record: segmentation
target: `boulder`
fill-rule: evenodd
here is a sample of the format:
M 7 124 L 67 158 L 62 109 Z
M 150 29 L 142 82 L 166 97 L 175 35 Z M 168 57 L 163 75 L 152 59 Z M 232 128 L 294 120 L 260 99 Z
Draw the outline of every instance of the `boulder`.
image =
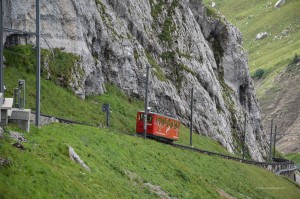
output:
M 0 167 L 4 167 L 9 165 L 10 163 L 11 162 L 7 159 L 0 157 Z
M 21 143 L 17 142 L 12 145 L 13 146 L 19 149 L 20 150 L 25 150 L 25 148 Z
M 274 8 L 280 8 L 285 2 L 285 0 L 278 0 L 274 6 Z
M 2 128 L 0 126 L 0 140 L 3 139 L 4 139 L 4 132 Z
M 85 169 L 88 171 L 90 171 L 90 169 L 81 159 L 76 153 L 72 147 L 70 146 L 68 146 L 69 150 L 69 153 L 70 159 L 76 162 L 80 165 Z
M 256 36 L 256 40 L 260 40 L 265 38 L 269 35 L 268 34 L 267 32 L 260 32 L 262 33 L 258 33 Z
M 27 139 L 21 134 L 17 132 L 11 131 L 10 129 L 9 134 L 9 136 L 13 139 L 19 142 L 27 142 Z

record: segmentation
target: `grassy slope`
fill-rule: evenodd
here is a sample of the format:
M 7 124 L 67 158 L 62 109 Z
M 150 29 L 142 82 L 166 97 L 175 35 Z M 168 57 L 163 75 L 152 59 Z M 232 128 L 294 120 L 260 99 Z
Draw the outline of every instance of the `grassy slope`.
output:
M 101 109 L 103 103 L 111 103 L 112 119 L 112 127 L 129 132 L 134 130 L 134 125 L 135 111 L 142 107 L 142 102 L 133 99 L 129 100 L 125 95 L 113 86 L 107 85 L 107 89 L 110 94 L 105 94 L 100 97 L 98 96 L 90 96 L 85 101 L 75 96 L 71 93 L 57 86 L 52 82 L 42 79 L 41 88 L 41 111 L 42 113 L 77 121 L 100 126 L 105 124 L 105 116 Z M 18 79 L 22 79 L 26 80 L 26 106 L 35 110 L 35 76 L 29 73 L 21 72 L 15 68 L 5 68 L 5 84 L 7 88 L 6 97 L 13 97 L 13 88 L 17 86 Z
M 284 188 L 288 190 L 289 198 L 295 198 L 299 191 L 294 185 L 287 180 L 259 168 L 221 159 L 180 150 L 151 141 L 116 133 L 116 131 L 124 130 L 133 131 L 134 127 L 134 118 L 136 110 L 141 109 L 141 102 L 127 99 L 123 94 L 112 86 L 108 87 L 109 94 L 91 97 L 85 101 L 78 98 L 48 81 L 42 80 L 43 92 L 42 109 L 45 113 L 58 115 L 85 122 L 97 123 L 103 116 L 101 112 L 97 111 L 87 114 L 82 114 L 99 107 L 100 103 L 109 100 L 112 106 L 112 118 L 113 130 L 95 128 L 76 125 L 69 125 L 57 124 L 45 126 L 40 129 L 33 127 L 31 132 L 25 135 L 30 142 L 24 144 L 27 150 L 25 152 L 21 152 L 11 146 L 11 140 L 0 141 L 0 156 L 11 160 L 11 166 L 1 169 L 0 176 L 0 197 L 12 198 L 21 196 L 33 198 L 55 198 L 59 197 L 78 198 L 130 198 L 152 198 L 157 196 L 144 187 L 143 182 L 148 182 L 160 186 L 171 195 L 182 198 L 218 198 L 219 196 L 216 191 L 219 188 L 234 196 L 241 198 L 248 196 L 255 198 L 269 197 L 267 198 L 284 197 L 277 188 Z M 12 67 L 5 70 L 7 87 L 11 88 L 16 81 L 13 76 L 18 74 L 27 81 L 28 104 L 34 106 L 34 93 L 30 94 L 34 78 L 32 74 L 21 75 Z M 194 135 L 194 146 L 222 153 L 226 153 L 225 149 L 212 140 L 198 135 Z M 72 146 L 75 150 L 92 169 L 92 173 L 87 173 L 80 167 L 68 159 L 67 144 Z M 188 145 L 189 141 L 189 129 L 181 127 L 180 143 Z M 268 189 L 270 181 L 274 182 L 273 189 Z M 140 177 L 132 178 L 128 171 Z M 80 110 L 73 109 L 75 105 L 80 106 Z M 63 107 L 63 111 L 57 107 Z
M 148 140 L 147 141 L 117 133 L 117 131 L 124 131 L 134 132 L 134 119 L 136 111 L 142 107 L 141 102 L 126 98 L 122 93 L 112 86 L 108 86 L 109 93 L 99 96 L 94 96 L 84 100 L 78 98 L 48 81 L 42 80 L 42 108 L 43 112 L 80 121 L 96 124 L 105 118 L 99 108 L 101 103 L 109 101 L 112 106 L 112 130 L 74 125 L 67 125 L 57 124 L 45 126 L 40 129 L 33 127 L 31 132 L 25 135 L 30 142 L 24 144 L 27 149 L 25 152 L 21 152 L 11 146 L 11 140 L 0 141 L 0 156 L 11 160 L 11 166 L 4 168 L 0 168 L 0 197 L 12 198 L 21 196 L 35 198 L 55 198 L 59 197 L 78 198 L 115 198 L 119 197 L 126 198 L 130 197 L 137 198 L 152 198 L 156 196 L 143 186 L 143 182 L 148 182 L 160 186 L 171 195 L 182 198 L 218 198 L 216 191 L 219 188 L 234 196 L 242 198 L 246 195 L 256 198 L 266 197 L 273 198 L 280 195 L 280 191 L 267 189 L 270 181 L 274 182 L 273 187 L 284 187 L 289 190 L 290 198 L 294 198 L 298 192 L 296 187 L 287 180 L 255 167 L 221 159 L 180 150 Z M 20 73 L 13 68 L 5 68 L 7 90 L 14 87 L 17 80 L 14 76 L 25 79 L 27 83 L 27 97 L 29 106 L 34 107 L 34 74 Z M 210 139 L 194 134 L 194 146 L 204 149 L 223 153 L 227 153 L 225 149 Z M 92 172 L 88 173 L 68 159 L 67 144 L 72 146 L 75 150 L 91 168 Z M 180 143 L 188 145 L 189 141 L 189 129 L 181 127 Z M 133 179 L 126 173 L 129 171 L 139 176 Z
M 300 171 L 300 153 L 290 153 L 292 154 L 287 154 L 286 157 L 291 160 L 294 161 L 295 165 L 299 168 Z
M 111 107 L 111 126 L 114 130 L 129 133 L 135 133 L 135 119 L 137 111 L 143 110 L 143 102 L 126 97 L 125 94 L 113 86 L 107 84 L 107 93 L 100 96 L 90 96 L 85 101 L 75 96 L 71 93 L 57 86 L 50 81 L 42 79 L 42 87 L 41 91 L 42 95 L 41 100 L 41 111 L 42 113 L 64 118 L 86 123 L 99 126 L 105 126 L 105 116 L 101 109 L 101 105 L 104 103 L 110 103 Z M 13 97 L 12 89 L 17 85 L 18 79 L 22 79 L 26 80 L 26 102 L 28 107 L 35 109 L 35 76 L 30 73 L 20 73 L 16 68 L 5 68 L 5 83 L 7 88 L 6 97 Z M 207 137 L 202 136 L 198 134 L 194 134 L 193 139 L 193 145 L 196 147 L 221 153 L 228 153 L 225 149 L 216 142 Z M 189 130 L 181 124 L 181 132 L 185 132 L 180 137 L 179 143 L 187 145 L 189 144 Z
M 217 4 L 216 9 L 220 10 L 225 15 L 227 19 L 239 28 L 243 34 L 244 42 L 244 47 L 247 51 L 249 55 L 249 65 L 251 74 L 254 74 L 257 69 L 262 69 L 266 72 L 262 83 L 257 86 L 257 93 L 259 98 L 263 96 L 266 91 L 272 87 L 272 82 L 276 75 L 286 67 L 288 62 L 293 58 L 296 53 L 300 55 L 300 14 L 299 9 L 300 5 L 300 1 L 296 0 L 292 0 L 286 1 L 282 8 L 278 9 L 274 9 L 274 5 L 278 0 L 267 1 L 269 0 L 229 0 L 225 1 L 219 0 L 214 0 Z M 268 32 L 269 36 L 262 40 L 255 40 L 255 35 L 261 32 Z M 286 37 L 281 34 L 285 29 L 289 30 L 289 31 Z M 212 0 L 203 0 L 208 5 Z M 273 3 L 268 7 L 268 3 Z M 277 37 L 281 39 L 276 39 Z
M 104 123 L 104 115 L 100 109 L 102 102 L 110 102 L 112 107 L 112 129 L 100 129 L 86 126 L 57 124 L 45 126 L 40 129 L 33 127 L 30 133 L 26 134 L 29 142 L 24 144 L 27 150 L 22 153 L 10 145 L 14 142 L 8 139 L 0 141 L 0 157 L 8 158 L 11 162 L 10 166 L 0 169 L 0 198 L 15 198 L 19 197 L 30 198 L 127 198 L 152 198 L 156 196 L 144 185 L 144 181 L 160 186 L 172 196 L 183 198 L 216 198 L 220 197 L 216 191 L 219 188 L 236 197 L 241 198 L 248 196 L 255 198 L 295 198 L 299 193 L 299 189 L 289 181 L 259 168 L 217 158 L 198 154 L 173 148 L 153 141 L 140 139 L 115 132 L 134 132 L 135 115 L 137 110 L 142 109 L 142 102 L 128 98 L 121 92 L 112 86 L 108 86 L 108 93 L 101 96 L 93 96 L 85 100 L 80 99 L 49 81 L 42 80 L 42 112 L 79 121 L 95 124 Z M 29 107 L 34 107 L 34 74 L 21 72 L 8 66 L 5 70 L 5 83 L 8 89 L 7 96 L 12 95 L 11 90 L 17 85 L 17 79 L 25 79 L 27 84 L 27 99 Z M 222 153 L 228 153 L 217 143 L 200 135 L 194 135 L 193 146 Z M 86 172 L 76 164 L 69 160 L 67 148 L 69 143 L 92 170 L 91 174 Z M 181 127 L 180 144 L 189 144 L 188 128 Z M 287 189 L 288 194 L 282 194 L 281 188 Z M 273 183 L 271 189 L 269 181 Z
M 11 146 L 11 140 L 1 141 L 0 155 L 11 160 L 11 165 L 0 170 L 0 197 L 11 198 L 17 197 L 32 198 L 151 198 L 158 197 L 143 185 L 148 182 L 154 185 L 158 185 L 173 197 L 182 198 L 221 198 L 217 192 L 218 188 L 238 198 L 245 198 L 249 196 L 253 198 L 297 198 L 300 193 L 300 189 L 288 180 L 256 167 L 222 159 L 194 153 L 164 145 L 156 142 L 113 132 L 111 130 L 75 125 L 54 124 L 46 126 L 40 129 L 34 128 L 26 136 L 29 141 L 24 144 L 27 150 L 23 152 Z M 69 160 L 67 145 L 71 145 L 91 169 L 91 173 L 87 172 L 75 163 Z

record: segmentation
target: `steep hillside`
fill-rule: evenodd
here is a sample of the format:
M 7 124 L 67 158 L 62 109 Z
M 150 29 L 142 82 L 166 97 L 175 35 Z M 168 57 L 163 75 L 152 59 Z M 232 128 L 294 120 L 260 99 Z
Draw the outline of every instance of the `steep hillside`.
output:
M 260 168 L 179 149 L 153 141 L 117 133 L 107 129 L 101 129 L 76 125 L 54 124 L 45 126 L 40 129 L 33 128 L 31 132 L 25 135 L 29 142 L 23 144 L 26 151 L 21 151 L 10 144 L 15 143 L 7 137 L 5 140 L 0 140 L 0 156 L 8 159 L 10 164 L 0 168 L 0 198 L 133 198 L 221 198 L 228 197 L 261 199 L 259 198 L 296 199 L 300 193 L 299 187 L 288 180 Z M 87 171 L 68 158 L 68 145 L 72 146 L 75 151 L 90 168 L 91 172 Z
M 249 55 L 249 62 L 250 70 L 255 82 L 258 97 L 262 110 L 263 121 L 265 129 L 269 131 L 271 118 L 273 118 L 278 127 L 278 131 L 281 135 L 277 137 L 278 139 L 278 150 L 285 152 L 291 152 L 300 151 L 299 145 L 300 141 L 299 130 L 300 132 L 299 121 L 299 99 L 300 91 L 298 86 L 300 81 L 297 60 L 300 53 L 300 11 L 299 13 L 300 2 L 296 0 L 287 0 L 279 9 L 274 7 L 276 0 L 269 1 L 241 0 L 242 1 L 232 0 L 223 1 L 215 0 L 216 5 L 215 8 L 219 10 L 234 24 L 240 29 L 244 37 L 244 46 Z M 256 35 L 263 32 L 267 32 L 268 36 L 260 40 L 256 40 Z M 211 1 L 206 0 L 206 5 L 211 5 Z
M 43 43 L 43 76 L 61 86 L 68 88 L 82 98 L 91 95 L 105 93 L 107 84 L 112 84 L 121 89 L 129 96 L 143 100 L 145 87 L 144 76 L 147 67 L 151 67 L 150 96 L 150 106 L 162 113 L 170 113 L 178 116 L 183 123 L 188 125 L 190 112 L 190 89 L 194 87 L 195 105 L 193 123 L 197 132 L 210 136 L 220 143 L 231 152 L 240 153 L 243 136 L 244 115 L 247 115 L 246 141 L 247 151 L 251 157 L 257 160 L 262 160 L 266 155 L 267 146 L 266 141 L 266 136 L 261 128 L 260 114 L 253 88 L 253 83 L 249 75 L 246 55 L 241 46 L 241 35 L 239 31 L 225 20 L 205 10 L 199 0 L 183 1 L 141 0 L 137 1 L 125 0 L 89 0 L 85 1 L 63 0 L 59 4 L 54 0 L 41 1 L 42 25 L 43 36 L 54 50 L 54 55 L 45 49 L 49 47 Z M 34 1 L 6 0 L 4 4 L 5 26 L 20 29 L 26 29 L 31 31 L 34 26 Z M 30 36 L 16 33 L 5 35 L 5 45 L 8 53 L 15 53 L 17 44 L 34 44 L 35 38 Z M 14 67 L 14 62 L 7 58 L 7 67 Z M 62 60 L 73 64 L 65 66 Z M 63 69 L 64 73 L 57 72 L 59 68 Z
M 85 99 L 81 99 L 73 94 L 68 90 L 56 85 L 51 81 L 42 79 L 42 95 L 41 112 L 44 114 L 84 123 L 92 126 L 104 128 L 106 123 L 105 114 L 102 110 L 102 104 L 109 103 L 111 112 L 111 122 L 110 122 L 112 131 L 121 133 L 125 133 L 135 135 L 136 115 L 138 111 L 143 110 L 143 102 L 134 98 L 128 98 L 124 92 L 112 85 L 106 85 L 107 90 L 106 94 L 90 96 Z M 10 91 L 17 86 L 18 78 L 23 78 L 26 82 L 26 107 L 29 108 L 34 109 L 35 105 L 35 76 L 33 73 L 18 70 L 12 66 L 5 69 L 6 88 Z M 224 154 L 231 154 L 217 142 L 209 138 L 194 132 L 193 139 L 193 146 L 203 149 Z M 190 145 L 189 134 L 189 129 L 182 124 L 180 130 L 181 134 L 178 143 L 186 145 Z M 6 97 L 13 97 L 13 92 L 6 92 Z
M 42 112 L 97 125 L 104 123 L 103 114 L 100 110 L 101 103 L 110 101 L 112 110 L 112 128 L 108 129 L 77 125 L 53 124 L 37 128 L 32 125 L 30 133 L 22 132 L 28 141 L 22 144 L 25 148 L 24 152 L 12 146 L 15 142 L 8 135 L 8 130 L 21 131 L 14 126 L 7 127 L 2 140 L 0 137 L 0 160 L 7 159 L 10 164 L 0 166 L 0 198 L 66 198 L 158 198 L 162 197 L 183 198 L 220 198 L 232 196 L 239 198 L 296 198 L 300 191 L 298 187 L 290 181 L 259 168 L 235 162 L 182 150 L 153 141 L 125 135 L 119 132 L 129 132 L 133 133 L 135 114 L 142 106 L 140 101 L 127 98 L 124 93 L 113 86 L 107 85 L 107 93 L 100 96 L 90 97 L 84 100 L 77 97 L 48 80 L 43 79 Z M 199 148 L 224 154 L 229 153 L 216 142 L 206 137 L 194 133 L 193 140 L 193 145 Z M 34 88 L 34 74 L 22 71 L 21 77 L 26 80 L 28 106 L 34 106 L 34 97 L 31 93 Z M 92 169 L 88 172 L 69 159 L 68 150 L 68 145 L 72 146 L 86 164 Z M 7 67 L 5 71 L 8 88 L 14 87 L 17 82 L 17 76 L 21 72 L 12 67 Z M 179 144 L 189 145 L 189 130 L 181 125 Z M 288 193 L 283 193 L 282 189 L 289 190 Z M 68 101 L 62 100 L 67 97 Z M 7 93 L 8 97 L 12 93 Z

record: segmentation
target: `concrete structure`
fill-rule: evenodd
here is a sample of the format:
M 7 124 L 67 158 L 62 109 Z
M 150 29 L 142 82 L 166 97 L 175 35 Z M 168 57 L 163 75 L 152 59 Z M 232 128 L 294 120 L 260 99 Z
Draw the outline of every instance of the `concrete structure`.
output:
M 295 176 L 296 182 L 300 184 L 300 172 L 298 170 L 295 174 Z
M 0 109 L 1 109 L 3 102 L 3 93 L 0 93 Z M 1 110 L 0 112 L 0 119 L 1 117 Z
M 5 98 L 4 102 L 2 105 L 3 99 L 3 95 L 4 94 L 0 93 L 0 98 L 1 116 L 0 114 L 1 120 L 0 125 L 3 126 L 7 125 L 9 121 L 17 123 L 20 128 L 25 131 L 29 132 L 30 130 L 30 121 L 31 109 L 23 109 L 13 108 L 13 98 Z
M 11 121 L 17 123 L 20 128 L 25 131 L 29 132 L 30 130 L 30 121 L 31 109 L 24 109 L 12 108 L 12 113 L 9 119 L 9 121 Z
M 1 107 L 1 120 L 0 125 L 3 126 L 7 125 L 8 123 L 8 118 L 11 116 L 13 103 L 13 98 L 5 98 L 4 102 Z

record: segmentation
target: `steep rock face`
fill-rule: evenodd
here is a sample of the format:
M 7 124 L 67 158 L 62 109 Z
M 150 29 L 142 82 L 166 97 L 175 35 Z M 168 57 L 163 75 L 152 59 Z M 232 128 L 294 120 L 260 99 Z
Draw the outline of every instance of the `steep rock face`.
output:
M 266 137 L 261 127 L 259 108 L 256 101 L 252 82 L 248 72 L 246 55 L 241 46 L 242 39 L 239 31 L 220 16 L 207 16 L 206 10 L 199 0 L 182 1 L 174 0 L 163 1 L 159 0 L 95 0 L 78 1 L 72 0 L 63 0 L 59 2 L 52 0 L 42 3 L 41 9 L 42 17 L 42 33 L 52 48 L 60 48 L 67 52 L 71 52 L 80 56 L 80 65 L 84 71 L 84 76 L 76 78 L 76 82 L 72 86 L 76 94 L 82 97 L 92 94 L 100 94 L 105 92 L 105 83 L 113 83 L 122 89 L 130 96 L 143 99 L 145 86 L 143 79 L 147 66 L 151 66 L 150 95 L 150 105 L 157 111 L 177 115 L 183 123 L 188 125 L 190 110 L 191 87 L 194 87 L 194 128 L 202 134 L 210 136 L 219 142 L 231 152 L 241 152 L 241 143 L 244 126 L 244 113 L 247 119 L 246 145 L 249 155 L 256 160 L 262 160 L 266 153 Z M 5 27 L 34 31 L 34 17 L 35 1 L 7 0 L 5 4 Z M 35 43 L 35 38 L 18 35 L 17 43 Z M 12 36 L 6 35 L 6 41 L 10 42 Z M 42 48 L 47 48 L 46 44 L 42 44 Z
M 263 117 L 263 121 L 264 125 L 267 129 L 268 133 L 270 133 L 271 125 L 271 119 L 274 119 L 273 124 L 277 126 L 276 149 L 282 152 L 287 153 L 295 153 L 300 152 L 300 138 L 299 134 L 300 126 L 300 94 L 299 90 L 300 76 L 300 57 L 296 56 L 290 64 L 280 73 L 276 77 L 272 86 L 260 100 L 261 106 L 264 111 Z M 274 140 L 274 134 L 273 137 Z

